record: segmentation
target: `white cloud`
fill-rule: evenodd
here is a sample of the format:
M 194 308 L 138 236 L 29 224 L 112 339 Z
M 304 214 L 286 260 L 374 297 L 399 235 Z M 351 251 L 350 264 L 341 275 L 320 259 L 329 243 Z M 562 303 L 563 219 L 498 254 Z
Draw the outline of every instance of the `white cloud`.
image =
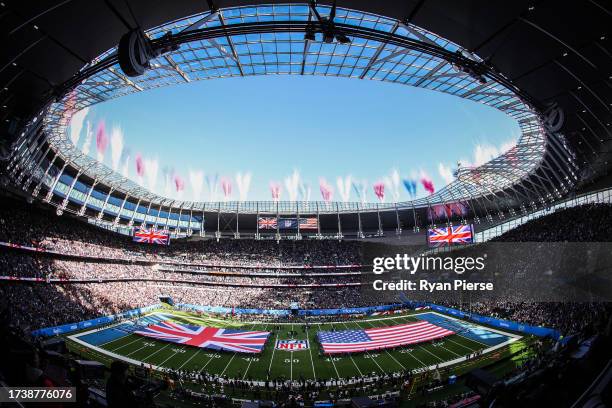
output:
M 444 181 L 446 184 L 450 184 L 454 179 L 454 177 L 451 169 L 447 166 L 442 163 L 439 163 L 438 167 L 438 171 L 440 176 Z

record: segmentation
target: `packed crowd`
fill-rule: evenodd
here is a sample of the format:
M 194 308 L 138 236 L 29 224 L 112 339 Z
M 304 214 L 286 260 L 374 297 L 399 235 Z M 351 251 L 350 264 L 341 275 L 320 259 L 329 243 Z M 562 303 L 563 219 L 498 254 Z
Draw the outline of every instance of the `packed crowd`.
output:
M 282 241 L 274 245 L 264 241 L 246 240 L 227 240 L 173 241 L 169 247 L 158 246 L 152 247 L 145 245 L 133 243 L 129 237 L 110 232 L 69 217 L 62 217 L 59 223 L 57 216 L 50 212 L 37 209 L 19 202 L 8 200 L 0 205 L 0 241 L 50 250 L 75 256 L 100 257 L 108 259 L 137 260 L 152 262 L 173 262 L 189 264 L 198 263 L 256 268 L 280 268 L 290 266 L 316 266 L 354 265 L 361 264 L 360 243 L 350 242 L 308 240 L 298 241 Z
M 570 335 L 582 331 L 594 322 L 599 321 L 610 315 L 612 308 L 612 303 L 598 302 L 594 303 L 590 302 L 576 303 L 572 302 L 516 302 L 499 300 L 495 301 L 464 303 L 449 301 L 439 301 L 438 304 L 471 313 L 524 323 L 531 325 L 557 329 L 564 335 Z
M 612 204 L 588 204 L 559 210 L 551 214 L 536 219 L 515 228 L 494 239 L 494 241 L 511 242 L 611 242 L 612 236 L 609 231 L 612 226 Z

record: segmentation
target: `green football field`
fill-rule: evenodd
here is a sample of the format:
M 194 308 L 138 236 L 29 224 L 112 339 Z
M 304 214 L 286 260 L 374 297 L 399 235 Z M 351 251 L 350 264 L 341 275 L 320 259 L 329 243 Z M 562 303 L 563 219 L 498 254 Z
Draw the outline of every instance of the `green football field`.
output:
M 312 324 L 308 326 L 300 324 L 258 323 L 244 323 L 181 312 L 164 310 L 163 314 L 171 316 L 170 320 L 196 325 L 269 331 L 273 332 L 261 354 L 251 355 L 222 351 L 217 352 L 153 339 L 134 334 L 130 334 L 95 346 L 89 345 L 81 340 L 87 332 L 68 337 L 75 343 L 72 348 L 108 364 L 112 359 L 121 358 L 134 364 L 142 363 L 158 367 L 220 375 L 235 379 L 255 380 L 276 379 L 290 380 L 365 377 L 417 369 L 424 370 L 456 360 L 479 351 L 487 352 L 491 346 L 477 340 L 468 338 L 460 334 L 452 335 L 441 340 L 392 350 L 361 353 L 347 356 L 324 356 L 316 339 L 316 333 L 320 330 L 366 329 L 418 321 L 414 314 L 360 318 L 343 322 Z M 309 340 L 309 348 L 305 350 L 289 351 L 276 349 L 275 344 L 278 339 Z M 519 346 L 518 337 L 508 334 L 506 345 L 497 348 L 490 358 L 513 346 Z M 465 361 L 455 361 L 458 367 L 470 363 Z

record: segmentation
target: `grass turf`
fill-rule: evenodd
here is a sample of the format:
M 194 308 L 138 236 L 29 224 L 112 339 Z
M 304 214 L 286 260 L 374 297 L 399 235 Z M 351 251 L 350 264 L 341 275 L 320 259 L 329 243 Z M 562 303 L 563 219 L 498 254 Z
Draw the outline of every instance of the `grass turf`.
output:
M 203 372 L 225 376 L 229 378 L 258 380 L 275 379 L 299 380 L 304 379 L 327 379 L 375 375 L 415 369 L 435 365 L 464 356 L 488 347 L 486 345 L 459 335 L 453 335 L 434 343 L 426 343 L 398 349 L 345 356 L 323 356 L 316 340 L 316 331 L 334 328 L 338 330 L 351 329 L 363 329 L 400 324 L 418 320 L 409 314 L 395 317 L 383 316 L 377 319 L 367 318 L 332 324 L 328 323 L 312 324 L 308 327 L 302 324 L 286 325 L 260 323 L 256 324 L 244 323 L 173 311 L 173 321 L 219 327 L 240 327 L 246 330 L 265 330 L 273 332 L 263 352 L 257 355 L 249 355 L 227 352 L 217 352 L 155 340 L 132 334 L 102 345 L 101 348 L 145 363 L 174 369 Z M 276 339 L 291 339 L 290 331 L 296 331 L 295 339 L 309 339 L 310 349 L 293 352 L 275 349 Z M 110 358 L 94 351 L 93 356 L 102 361 L 108 363 Z

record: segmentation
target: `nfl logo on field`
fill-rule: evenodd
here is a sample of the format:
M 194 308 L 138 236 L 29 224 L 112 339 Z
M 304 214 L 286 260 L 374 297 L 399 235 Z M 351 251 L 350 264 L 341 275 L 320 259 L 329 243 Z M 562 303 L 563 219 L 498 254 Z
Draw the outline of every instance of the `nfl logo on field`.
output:
M 276 349 L 281 350 L 293 351 L 300 350 L 305 350 L 309 348 L 308 340 L 277 340 L 276 345 Z

